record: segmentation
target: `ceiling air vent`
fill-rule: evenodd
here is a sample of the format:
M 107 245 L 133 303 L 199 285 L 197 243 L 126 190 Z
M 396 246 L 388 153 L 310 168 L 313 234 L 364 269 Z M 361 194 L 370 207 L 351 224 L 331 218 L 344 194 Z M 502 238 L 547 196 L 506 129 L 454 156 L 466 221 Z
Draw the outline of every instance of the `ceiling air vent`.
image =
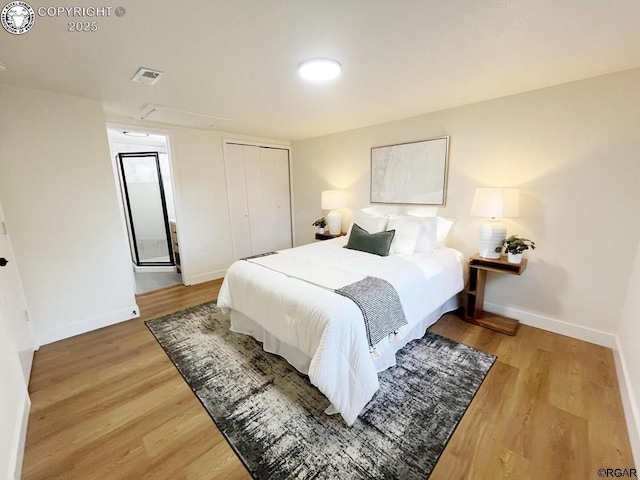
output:
M 141 67 L 136 73 L 131 80 L 135 82 L 141 83 L 149 85 L 153 85 L 157 83 L 163 74 L 163 72 Z

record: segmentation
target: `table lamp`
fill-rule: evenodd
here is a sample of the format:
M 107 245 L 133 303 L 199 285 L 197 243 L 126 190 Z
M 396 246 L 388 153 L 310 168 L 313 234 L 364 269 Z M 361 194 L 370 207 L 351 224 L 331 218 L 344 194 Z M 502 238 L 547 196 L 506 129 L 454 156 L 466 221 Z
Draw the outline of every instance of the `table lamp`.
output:
M 345 207 L 345 196 L 343 190 L 328 190 L 322 192 L 321 207 L 324 210 L 330 210 L 330 213 L 326 216 L 330 235 L 338 235 L 341 233 L 342 223 L 341 213 L 337 210 Z
M 490 217 L 491 219 L 484 222 L 480 227 L 478 240 L 479 241 L 478 252 L 480 257 L 490 259 L 496 259 L 500 258 L 503 241 L 506 237 L 507 230 L 505 225 L 496 218 L 517 217 L 519 214 L 519 189 L 515 188 L 479 188 L 475 190 L 471 211 L 471 216 Z M 495 250 L 500 247 L 498 251 Z

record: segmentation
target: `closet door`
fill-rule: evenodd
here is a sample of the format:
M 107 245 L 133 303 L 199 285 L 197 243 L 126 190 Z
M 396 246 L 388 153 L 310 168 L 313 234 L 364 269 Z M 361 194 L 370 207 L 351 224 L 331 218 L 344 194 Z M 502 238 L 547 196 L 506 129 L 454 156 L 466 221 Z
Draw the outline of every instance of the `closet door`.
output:
M 268 203 L 268 199 L 271 189 L 267 179 L 264 175 L 262 157 L 262 147 L 244 146 L 244 153 L 246 177 L 248 211 L 250 222 L 250 238 L 253 255 L 264 253 L 271 251 L 270 246 L 272 243 L 270 240 L 273 228 L 272 224 L 271 207 Z
M 281 149 L 265 149 L 272 160 L 274 175 L 274 188 L 275 192 L 274 197 L 275 207 L 274 216 L 275 220 L 274 243 L 273 251 L 292 247 L 291 201 L 290 184 L 289 159 L 289 151 Z
M 236 258 L 269 252 L 292 247 L 292 241 L 289 172 L 289 151 L 284 149 L 243 145 L 227 144 L 226 155 L 228 187 L 232 234 Z
M 236 259 L 252 255 L 251 235 L 251 231 L 247 198 L 247 192 L 244 153 L 244 146 L 233 144 L 227 144 L 225 152 L 226 159 L 227 188 L 228 192 L 230 219 L 234 249 Z

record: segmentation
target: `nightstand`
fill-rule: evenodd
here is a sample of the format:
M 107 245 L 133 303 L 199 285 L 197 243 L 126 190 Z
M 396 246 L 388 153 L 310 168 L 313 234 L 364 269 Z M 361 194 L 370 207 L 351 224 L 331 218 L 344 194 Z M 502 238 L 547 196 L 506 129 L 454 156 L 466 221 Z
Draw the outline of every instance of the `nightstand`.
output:
M 315 235 L 315 239 L 318 240 L 327 240 L 347 235 L 343 232 L 341 233 L 336 235 L 332 235 L 328 233 L 316 233 Z
M 526 268 L 527 260 L 523 258 L 521 264 L 513 264 L 508 262 L 506 256 L 502 256 L 498 259 L 485 259 L 476 254 L 469 258 L 469 284 L 465 293 L 466 297 L 466 304 L 464 308 L 464 320 L 470 323 L 481 326 L 509 335 L 515 335 L 519 326 L 519 321 L 514 319 L 509 318 L 486 312 L 483 309 L 485 287 L 487 272 L 492 272 L 503 273 L 513 275 L 521 275 Z

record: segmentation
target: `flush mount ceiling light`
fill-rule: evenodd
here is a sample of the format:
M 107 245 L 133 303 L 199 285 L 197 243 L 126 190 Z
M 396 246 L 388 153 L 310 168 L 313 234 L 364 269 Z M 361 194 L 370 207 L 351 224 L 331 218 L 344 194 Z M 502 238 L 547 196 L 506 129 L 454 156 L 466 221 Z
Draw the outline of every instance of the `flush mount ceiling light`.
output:
M 309 59 L 301 63 L 299 67 L 299 73 L 304 78 L 311 81 L 324 81 L 336 78 L 341 72 L 341 64 L 335 60 L 324 58 Z
M 140 138 L 149 136 L 149 133 L 144 132 L 124 131 L 123 130 L 123 134 L 132 137 L 140 137 Z

